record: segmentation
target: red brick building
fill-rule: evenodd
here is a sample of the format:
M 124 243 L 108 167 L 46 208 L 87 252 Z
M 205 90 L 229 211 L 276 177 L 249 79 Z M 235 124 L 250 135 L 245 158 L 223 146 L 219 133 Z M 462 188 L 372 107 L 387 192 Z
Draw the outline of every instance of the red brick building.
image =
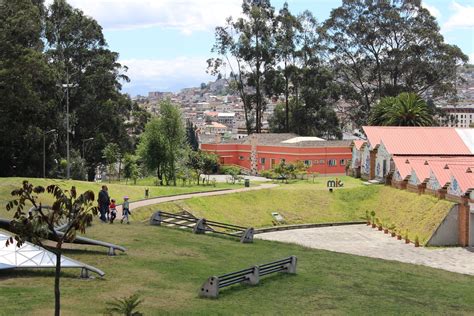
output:
M 346 166 L 351 158 L 351 141 L 328 141 L 315 137 L 300 137 L 295 134 L 254 134 L 244 139 L 224 141 L 217 139 L 213 141 L 209 141 L 201 143 L 201 150 L 217 154 L 220 158 L 221 165 L 236 165 L 252 174 L 257 174 L 264 170 L 268 170 L 283 161 L 290 163 L 291 162 L 302 161 L 308 168 L 308 172 L 314 173 L 336 175 L 345 174 L 346 170 Z

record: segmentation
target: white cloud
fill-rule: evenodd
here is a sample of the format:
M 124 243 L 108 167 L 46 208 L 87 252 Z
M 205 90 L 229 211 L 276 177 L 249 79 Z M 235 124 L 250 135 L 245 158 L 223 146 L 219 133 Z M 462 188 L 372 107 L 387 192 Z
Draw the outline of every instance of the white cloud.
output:
M 434 16 L 435 18 L 440 19 L 442 15 L 439 9 L 434 6 L 430 5 L 425 2 L 422 2 L 422 6 L 427 9 L 430 13 L 430 14 Z
M 192 57 L 179 57 L 172 59 L 136 59 L 120 60 L 121 65 L 126 65 L 129 69 L 126 74 L 130 77 L 131 83 L 124 83 L 124 90 L 132 94 L 139 93 L 143 94 L 149 91 L 176 91 L 183 87 L 199 86 L 200 82 L 207 82 L 213 78 L 206 73 L 207 64 L 206 58 Z
M 447 30 L 451 30 L 461 28 L 474 28 L 474 6 L 466 5 L 462 5 L 454 1 L 451 3 L 451 8 L 454 12 L 444 24 L 443 28 Z
M 84 13 L 94 18 L 106 29 L 133 29 L 156 26 L 158 27 L 178 29 L 185 34 L 190 34 L 195 31 L 211 30 L 219 25 L 223 25 L 228 16 L 237 16 L 240 12 L 241 0 L 126 0 L 67 0 L 73 7 L 81 9 Z M 47 5 L 54 0 L 47 0 Z

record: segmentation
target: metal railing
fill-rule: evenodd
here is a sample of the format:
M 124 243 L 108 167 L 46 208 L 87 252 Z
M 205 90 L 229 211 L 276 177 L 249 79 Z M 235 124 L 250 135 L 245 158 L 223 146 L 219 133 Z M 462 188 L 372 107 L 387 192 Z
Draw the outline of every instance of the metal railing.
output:
M 160 226 L 162 223 L 179 226 L 185 228 L 192 228 L 194 233 L 198 234 L 202 234 L 209 232 L 235 237 L 239 237 L 242 243 L 253 243 L 254 228 L 250 227 L 249 228 L 241 226 L 213 221 L 202 218 L 197 218 L 191 215 L 185 214 L 176 214 L 163 211 L 157 211 L 150 217 L 150 224 Z
M 261 277 L 272 273 L 281 272 L 285 273 L 296 274 L 296 269 L 297 259 L 295 255 L 290 257 L 256 266 L 218 276 L 211 276 L 202 286 L 199 291 L 199 297 L 217 298 L 219 294 L 219 289 L 238 283 L 244 283 L 254 285 L 259 283 Z

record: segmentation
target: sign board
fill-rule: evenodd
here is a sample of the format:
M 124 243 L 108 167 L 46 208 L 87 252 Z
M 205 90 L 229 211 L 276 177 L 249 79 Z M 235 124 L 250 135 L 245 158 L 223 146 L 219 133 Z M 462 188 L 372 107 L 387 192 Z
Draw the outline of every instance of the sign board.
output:
M 327 186 L 328 188 L 332 188 L 343 187 L 344 185 L 344 184 L 340 179 L 336 178 L 335 180 L 328 180 L 327 182 Z

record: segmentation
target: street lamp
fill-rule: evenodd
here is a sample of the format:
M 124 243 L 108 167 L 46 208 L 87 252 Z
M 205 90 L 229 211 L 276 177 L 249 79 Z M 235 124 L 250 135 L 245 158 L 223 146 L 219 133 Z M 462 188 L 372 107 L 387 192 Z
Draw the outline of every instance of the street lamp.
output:
M 46 152 L 45 139 L 47 134 L 52 133 L 56 131 L 56 129 L 52 129 L 48 131 L 43 131 L 43 178 L 46 178 Z
M 70 131 L 69 120 L 69 88 L 76 87 L 77 87 L 77 84 L 73 84 L 69 83 L 69 74 L 66 70 L 66 83 L 61 85 L 61 87 L 66 88 L 66 125 L 67 137 L 66 141 L 67 145 L 67 179 L 70 179 L 70 152 L 69 135 Z
M 82 140 L 82 158 L 85 159 L 85 144 L 90 141 L 94 140 L 94 138 L 92 137 L 91 138 L 83 139 Z
M 85 162 L 85 144 L 88 142 L 93 140 L 94 139 L 92 136 L 91 138 L 83 139 L 82 140 L 82 153 L 83 163 L 83 167 L 85 167 L 84 160 Z M 85 175 L 85 180 L 87 180 L 87 171 Z

